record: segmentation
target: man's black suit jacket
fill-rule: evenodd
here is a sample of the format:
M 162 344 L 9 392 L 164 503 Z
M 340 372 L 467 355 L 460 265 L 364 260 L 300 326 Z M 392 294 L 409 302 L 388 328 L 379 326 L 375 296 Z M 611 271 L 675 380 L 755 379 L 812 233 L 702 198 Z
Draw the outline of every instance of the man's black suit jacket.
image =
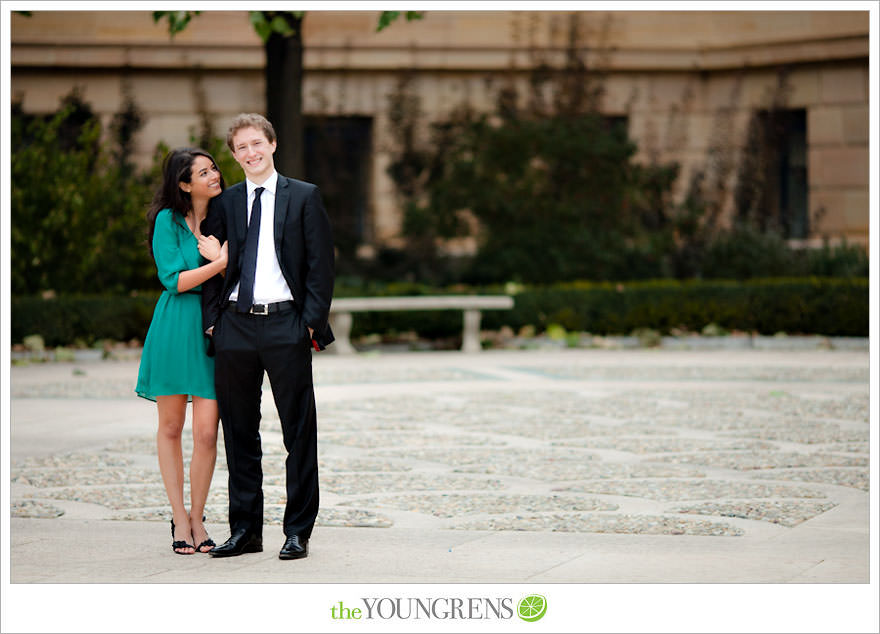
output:
M 275 250 L 283 276 L 292 292 L 298 309 L 302 314 L 305 324 L 314 330 L 313 339 L 322 350 L 335 339 L 329 324 L 329 313 L 334 284 L 334 251 L 330 221 L 323 205 L 319 190 L 315 185 L 279 175 L 275 198 L 274 223 Z M 226 190 L 211 201 L 208 214 L 201 225 L 202 235 L 215 235 L 220 242 L 228 241 L 228 262 L 225 277 L 217 275 L 202 285 L 203 329 L 206 331 L 215 324 L 235 285 L 239 280 L 248 221 L 246 182 L 242 181 Z

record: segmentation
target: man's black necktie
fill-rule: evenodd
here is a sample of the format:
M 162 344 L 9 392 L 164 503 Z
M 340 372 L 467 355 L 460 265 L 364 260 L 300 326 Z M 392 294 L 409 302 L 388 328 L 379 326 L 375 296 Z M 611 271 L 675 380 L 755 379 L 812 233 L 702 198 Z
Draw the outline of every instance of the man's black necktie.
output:
M 259 187 L 254 190 L 255 196 L 251 211 L 244 249 L 237 303 L 237 312 L 248 312 L 254 304 L 254 287 L 260 226 L 261 208 L 261 195 L 265 188 Z

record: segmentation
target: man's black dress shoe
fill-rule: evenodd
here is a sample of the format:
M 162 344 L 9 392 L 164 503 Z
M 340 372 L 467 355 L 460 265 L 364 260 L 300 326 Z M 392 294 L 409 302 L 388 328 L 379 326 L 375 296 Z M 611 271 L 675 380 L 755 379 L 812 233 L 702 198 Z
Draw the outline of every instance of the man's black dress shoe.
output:
M 302 539 L 298 536 L 294 535 L 287 538 L 279 554 L 279 559 L 286 560 L 304 558 L 308 556 L 308 539 Z
M 207 552 L 213 557 L 224 557 L 237 556 L 246 553 L 262 552 L 262 538 L 255 535 L 243 529 L 234 532 L 226 542 L 219 546 L 212 549 Z

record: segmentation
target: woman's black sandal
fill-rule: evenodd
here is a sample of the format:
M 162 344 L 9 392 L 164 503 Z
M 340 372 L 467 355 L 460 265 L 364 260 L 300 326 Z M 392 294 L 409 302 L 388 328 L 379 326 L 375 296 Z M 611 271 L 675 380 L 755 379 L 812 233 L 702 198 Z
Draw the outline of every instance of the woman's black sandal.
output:
M 212 547 L 212 548 L 216 546 L 215 542 L 209 537 L 208 538 L 195 547 L 196 552 L 201 553 L 207 553 L 211 551 L 202 551 L 202 547 L 208 546 Z
M 201 553 L 207 553 L 211 551 L 201 551 L 202 547 L 208 546 L 212 547 L 216 547 L 216 543 L 209 537 L 203 541 L 197 546 L 195 548 L 196 552 Z M 203 515 L 202 521 L 204 522 L 207 518 Z
M 188 543 L 184 540 L 177 540 L 172 542 L 172 549 L 176 554 L 185 555 L 190 555 L 195 553 L 180 552 L 178 549 L 191 548 L 196 549 L 193 545 Z M 173 519 L 171 521 L 171 526 L 172 538 L 174 538 L 175 526 Z

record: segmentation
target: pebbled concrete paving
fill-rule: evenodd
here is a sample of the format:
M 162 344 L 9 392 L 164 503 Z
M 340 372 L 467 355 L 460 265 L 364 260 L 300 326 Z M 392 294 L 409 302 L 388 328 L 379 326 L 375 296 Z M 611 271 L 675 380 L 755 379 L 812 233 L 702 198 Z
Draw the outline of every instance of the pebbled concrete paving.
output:
M 821 583 L 863 584 L 869 582 L 868 355 L 866 351 L 745 350 L 741 351 L 567 350 L 559 351 L 501 351 L 470 355 L 455 352 L 315 357 L 323 505 L 307 561 L 279 562 L 283 487 L 279 430 L 267 381 L 264 387 L 265 552 L 226 560 L 176 556 L 170 549 L 167 505 L 154 458 L 155 406 L 133 395 L 137 361 L 38 364 L 11 367 L 11 469 L 10 578 L 12 583 Z M 225 460 L 221 443 L 208 511 L 210 532 L 219 544 L 225 537 Z

